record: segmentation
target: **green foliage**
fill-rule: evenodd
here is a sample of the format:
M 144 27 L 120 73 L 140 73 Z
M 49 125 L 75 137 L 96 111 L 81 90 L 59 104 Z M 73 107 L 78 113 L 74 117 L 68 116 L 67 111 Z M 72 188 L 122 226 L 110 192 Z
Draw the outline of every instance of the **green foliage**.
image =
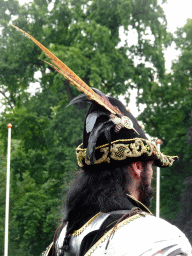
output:
M 7 131 L 5 123 L 12 122 L 13 126 L 11 135 L 19 140 L 12 151 L 11 164 L 11 178 L 10 219 L 10 250 L 12 255 L 20 253 L 25 256 L 23 252 L 27 247 L 28 255 L 39 255 L 48 245 L 52 241 L 54 233 L 62 216 L 60 207 L 64 204 L 61 199 L 63 193 L 67 191 L 69 180 L 73 177 L 76 167 L 75 147 L 79 144 L 81 140 L 85 111 L 81 111 L 74 107 L 66 108 L 66 101 L 59 98 L 65 99 L 65 93 L 61 96 L 61 92 L 54 89 L 49 92 L 50 97 L 48 97 L 47 90 L 31 98 L 22 109 L 17 107 L 7 114 L 5 113 L 2 120 L 1 131 L 2 137 Z M 52 103 L 58 106 L 51 107 Z M 1 206 L 0 211 L 5 212 Z M 48 107 L 45 109 L 46 102 Z M 3 153 L 3 144 L 1 148 Z M 44 104 L 40 104 L 43 100 Z
M 61 209 L 64 202 L 65 193 L 76 169 L 75 148 L 81 143 L 84 117 L 87 109 L 81 110 L 71 106 L 67 108 L 68 101 L 78 94 L 77 90 L 46 64 L 41 60 L 48 60 L 34 43 L 13 28 L 7 25 L 11 22 L 32 35 L 62 60 L 89 85 L 100 89 L 105 93 L 115 96 L 122 94 L 127 94 L 127 90 L 134 87 L 138 89 L 140 102 L 151 101 L 151 105 L 158 100 L 157 95 L 162 93 L 153 78 L 158 76 L 162 81 L 167 79 L 164 75 L 164 62 L 162 49 L 168 45 L 173 37 L 166 32 L 166 20 L 162 8 L 158 5 L 157 0 L 115 0 L 95 0 L 91 1 L 79 0 L 62 1 L 57 0 L 52 3 L 48 0 L 35 0 L 23 6 L 19 6 L 17 0 L 4 1 L 0 0 L 1 7 L 0 12 L 1 39 L 0 50 L 0 92 L 3 97 L 5 108 L 0 120 L 1 151 L 4 143 L 4 156 L 6 151 L 7 123 L 13 123 L 12 136 L 16 144 L 12 152 L 11 165 L 11 196 L 10 219 L 10 255 L 39 255 L 52 240 L 56 228 L 62 217 Z M 131 29 L 135 30 L 138 36 L 138 44 L 130 46 L 130 35 L 121 47 L 120 44 L 121 38 L 120 29 L 127 35 Z M 31 82 L 40 82 L 40 90 L 33 97 L 25 90 L 29 88 Z M 179 124 L 186 113 L 184 110 L 181 118 L 175 110 L 174 118 Z M 2 178 L 0 182 L 4 182 L 5 169 L 2 161 L 0 168 Z M 169 127 L 165 121 L 165 128 L 160 127 L 165 137 L 168 133 Z M 152 123 L 160 125 L 162 121 L 155 114 Z M 146 121 L 151 111 L 161 110 L 147 108 Z M 149 34 L 153 36 L 154 40 L 147 39 Z M 39 70 L 40 78 L 35 75 Z M 5 191 L 3 186 L 2 199 Z M 168 81 L 165 85 L 169 87 Z M 0 210 L 3 214 L 2 206 Z
M 35 1 L 21 7 L 14 0 L 6 2 L 2 2 L 2 8 L 0 12 L 8 11 L 6 15 L 6 22 L 2 18 L 0 21 L 2 29 L 2 44 L 0 48 L 1 59 L 0 64 L 1 77 L 0 78 L 1 92 L 5 98 L 5 103 L 11 107 L 21 104 L 27 98 L 24 90 L 28 87 L 30 82 L 35 82 L 34 74 L 38 69 L 42 74 L 41 83 L 41 87 L 50 86 L 50 75 L 45 70 L 45 65 L 39 58 L 40 50 L 27 38 L 26 38 L 13 28 L 6 24 L 16 15 L 19 17 L 13 23 L 33 35 L 39 41 L 49 48 L 83 79 L 90 85 L 102 89 L 105 93 L 109 92 L 113 95 L 118 95 L 125 92 L 129 86 L 134 87 L 138 79 L 138 72 L 141 87 L 151 83 L 151 73 L 156 72 L 162 78 L 164 70 L 164 63 L 162 49 L 163 44 L 166 45 L 169 37 L 166 31 L 166 21 L 162 8 L 157 4 L 157 0 L 153 1 L 149 0 L 144 2 L 140 0 L 136 1 L 128 0 L 109 1 L 104 0 L 88 2 L 90 1 L 55 1 L 54 8 L 50 10 L 50 1 Z M 131 29 L 135 29 L 138 35 L 138 45 L 130 47 L 128 47 L 129 39 L 125 43 L 123 47 L 119 47 L 120 37 L 120 28 L 124 27 L 124 33 L 127 34 Z M 144 71 L 148 69 L 143 61 L 151 62 L 156 69 L 150 68 L 150 72 L 140 72 L 140 63 L 134 64 L 133 59 L 136 57 L 142 63 Z M 147 39 L 148 34 L 152 34 L 154 38 L 154 43 Z M 124 83 L 129 79 L 130 84 Z M 130 58 L 127 55 L 127 50 L 129 53 Z M 40 58 L 45 58 L 42 54 Z
M 6 192 L 6 188 L 7 164 L 7 160 L 6 155 L 4 151 L 4 139 L 0 140 L 0 217 L 1 215 L 0 224 L 0 255 L 3 255 L 4 247 L 4 242 L 5 228 L 4 230 L 5 224 L 5 206 Z M 12 140 L 11 145 L 11 151 L 14 151 L 18 146 L 18 141 L 14 140 Z
M 0 203 L 0 216 L 5 216 L 5 204 L 6 188 L 5 190 L 6 184 L 6 158 L 4 154 L 3 147 L 3 142 L 4 141 L 0 140 Z M 0 255 L 3 255 L 3 251 L 4 237 L 4 222 L 5 222 L 4 218 L 0 218 Z
M 14 188 L 11 204 L 14 208 L 11 214 L 12 216 L 10 224 L 10 231 L 13 231 L 11 227 L 14 227 L 14 242 L 18 244 L 20 248 L 28 246 L 28 252 L 34 255 L 39 255 L 46 248 L 47 244 L 47 240 L 51 240 L 53 236 L 55 228 L 54 224 L 56 212 L 57 212 L 58 198 L 54 198 L 51 193 L 56 182 L 54 179 L 50 179 L 41 187 L 36 184 L 34 179 L 30 175 L 27 170 L 23 175 L 23 179 L 21 182 L 17 182 L 17 184 Z
M 191 113 L 192 105 L 192 89 L 191 85 L 192 75 L 191 52 L 192 46 L 192 21 L 188 20 L 187 24 L 182 28 L 179 29 L 176 34 L 175 41 L 177 45 L 181 50 L 181 54 L 178 61 L 175 61 L 172 66 L 172 73 L 165 76 L 159 84 L 153 82 L 152 86 L 148 89 L 148 93 L 139 99 L 140 102 L 144 102 L 148 105 L 142 114 L 141 113 L 140 119 L 142 119 L 145 124 L 146 130 L 151 135 L 163 139 L 162 151 L 167 154 L 172 155 L 179 155 L 180 159 L 172 168 L 162 169 L 161 197 L 162 201 L 161 205 L 162 217 L 173 221 L 179 213 L 180 209 L 180 198 L 181 192 L 184 187 L 183 183 L 185 178 L 191 175 L 191 165 L 192 167 L 191 155 L 192 145 L 189 144 L 188 133 L 192 123 Z

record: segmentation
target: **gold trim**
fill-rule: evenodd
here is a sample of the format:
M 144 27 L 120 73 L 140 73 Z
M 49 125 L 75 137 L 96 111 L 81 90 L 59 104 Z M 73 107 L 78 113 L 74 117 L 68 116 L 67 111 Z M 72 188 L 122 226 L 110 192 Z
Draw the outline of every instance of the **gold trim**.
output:
M 143 206 L 147 212 L 151 214 L 152 215 L 153 215 L 151 211 L 142 203 L 134 197 L 128 194 L 125 194 L 136 202 Z
M 96 147 L 95 150 L 99 150 L 103 154 L 100 158 L 95 160 L 94 164 L 99 164 L 103 162 L 105 162 L 110 163 L 110 159 L 117 160 L 117 161 L 124 160 L 129 157 L 130 158 L 135 157 L 139 157 L 145 154 L 148 156 L 152 156 L 150 155 L 154 154 L 158 157 L 156 158 L 161 161 L 163 167 L 164 166 L 172 166 L 174 159 L 178 156 L 167 156 L 160 152 L 157 148 L 151 141 L 140 138 L 136 138 L 132 139 L 122 139 L 111 142 L 111 144 L 109 148 L 109 143 Z M 90 161 L 86 158 L 86 150 L 88 149 L 82 149 L 82 144 L 81 144 L 77 147 L 76 152 L 78 164 L 81 167 L 85 166 L 84 165 L 83 160 L 88 165 L 90 165 Z
M 114 227 L 111 229 L 96 242 L 87 252 L 84 256 L 89 256 L 96 250 L 100 243 L 102 243 L 107 239 L 110 237 L 111 233 L 112 232 L 113 232 L 119 229 L 132 221 L 141 217 L 144 216 L 148 215 L 148 213 L 142 212 L 140 213 L 138 213 L 132 216 L 127 219 L 126 219 L 118 224 L 117 225 L 114 229 Z
M 101 212 L 98 213 L 94 216 L 87 222 L 79 229 L 73 232 L 71 236 L 75 237 L 81 234 L 86 228 L 87 227 L 99 216 L 103 213 Z

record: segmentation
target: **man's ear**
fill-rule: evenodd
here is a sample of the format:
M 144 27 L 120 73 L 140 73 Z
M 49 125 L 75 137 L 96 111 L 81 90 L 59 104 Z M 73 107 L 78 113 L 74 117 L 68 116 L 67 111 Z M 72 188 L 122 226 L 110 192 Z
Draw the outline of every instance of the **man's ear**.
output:
M 133 162 L 130 164 L 133 176 L 137 179 L 140 179 L 141 174 L 143 170 L 143 167 L 141 161 L 136 161 L 138 162 Z

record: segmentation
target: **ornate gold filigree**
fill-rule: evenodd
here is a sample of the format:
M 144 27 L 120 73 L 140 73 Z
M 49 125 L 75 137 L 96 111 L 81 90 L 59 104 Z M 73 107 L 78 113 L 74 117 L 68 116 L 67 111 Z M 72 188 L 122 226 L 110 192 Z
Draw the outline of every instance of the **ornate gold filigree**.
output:
M 132 123 L 131 119 L 126 116 L 122 116 L 121 118 L 116 115 L 112 114 L 110 115 L 110 119 L 115 125 L 115 132 L 119 132 L 121 128 L 125 127 L 125 128 L 133 130 L 139 135 L 139 134 L 135 129 L 133 126 L 133 121 Z
M 139 138 L 135 138 L 133 139 L 125 139 L 113 141 L 110 146 L 109 144 L 106 144 L 96 147 L 95 150 L 101 152 L 99 153 L 103 153 L 101 157 L 95 160 L 94 164 L 99 164 L 103 162 L 105 162 L 110 163 L 110 159 L 117 160 L 117 161 L 124 160 L 129 157 L 139 157 L 143 155 L 144 153 L 149 158 L 152 154 L 156 155 L 157 159 L 160 160 L 162 166 L 170 166 L 173 164 L 175 156 L 174 157 L 168 156 L 165 155 L 158 150 L 156 146 L 151 141 Z M 84 166 L 84 162 L 89 165 L 90 164 L 89 160 L 86 159 L 86 149 L 81 149 L 82 145 L 81 143 L 76 150 L 78 164 L 81 168 L 82 167 Z
M 101 212 L 100 212 L 95 215 L 87 222 L 79 229 L 73 232 L 71 236 L 75 237 L 81 234 L 86 228 L 87 227 L 99 216 L 103 213 Z
M 97 248 L 100 244 L 106 241 L 106 239 L 109 239 L 111 234 L 111 232 L 117 231 L 119 229 L 126 225 L 132 221 L 144 216 L 148 215 L 148 213 L 142 212 L 137 214 L 136 214 L 124 220 L 118 224 L 117 225 L 114 231 L 114 228 L 111 229 L 103 236 L 89 249 L 85 255 L 86 256 L 90 256 Z

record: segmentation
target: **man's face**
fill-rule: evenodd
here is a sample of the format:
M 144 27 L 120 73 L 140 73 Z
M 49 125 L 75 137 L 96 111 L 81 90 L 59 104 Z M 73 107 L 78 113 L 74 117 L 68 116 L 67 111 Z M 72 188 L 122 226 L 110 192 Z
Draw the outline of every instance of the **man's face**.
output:
M 140 191 L 139 197 L 139 201 L 143 203 L 145 206 L 149 207 L 153 196 L 154 194 L 154 190 L 151 186 L 151 182 L 153 174 L 153 168 L 152 170 L 153 161 L 146 162 L 143 166 L 144 169 L 141 175 L 141 178 L 139 188 L 139 193 Z

